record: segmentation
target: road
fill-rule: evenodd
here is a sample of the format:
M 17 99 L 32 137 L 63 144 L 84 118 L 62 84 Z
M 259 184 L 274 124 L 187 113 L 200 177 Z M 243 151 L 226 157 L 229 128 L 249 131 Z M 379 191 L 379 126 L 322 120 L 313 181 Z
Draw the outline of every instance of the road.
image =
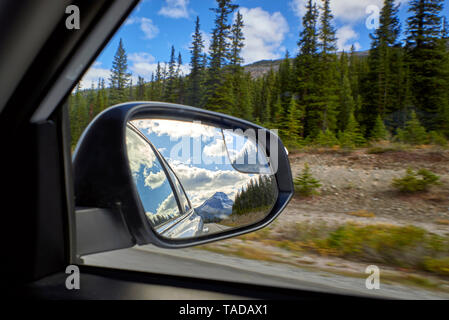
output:
M 319 271 L 313 271 L 282 264 L 238 258 L 196 249 L 168 250 L 161 249 L 150 245 L 92 255 L 83 257 L 85 264 L 99 266 L 147 272 L 213 279 L 245 283 L 266 285 L 309 290 L 389 298 L 400 299 L 449 299 L 449 295 L 437 292 L 429 291 L 398 285 L 381 284 L 380 290 L 368 290 L 365 286 L 365 278 L 347 277 Z
M 231 228 L 223 225 L 222 225 L 214 223 L 208 223 L 203 225 L 208 229 L 208 232 L 205 234 L 213 234 L 222 232 L 227 230 Z

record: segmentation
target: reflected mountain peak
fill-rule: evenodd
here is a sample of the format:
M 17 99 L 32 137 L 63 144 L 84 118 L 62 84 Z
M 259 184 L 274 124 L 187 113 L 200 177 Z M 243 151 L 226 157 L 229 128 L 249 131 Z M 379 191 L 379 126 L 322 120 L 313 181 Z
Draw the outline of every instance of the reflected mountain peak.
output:
M 227 200 L 230 200 L 232 203 L 232 199 L 231 201 L 228 196 L 223 192 L 217 192 L 210 198 L 219 198 Z
M 203 217 L 204 222 L 215 222 L 220 221 L 227 218 L 232 214 L 232 210 L 234 202 L 228 197 L 228 195 L 222 192 L 216 192 L 213 196 L 208 199 L 200 206 L 195 209 L 197 214 Z

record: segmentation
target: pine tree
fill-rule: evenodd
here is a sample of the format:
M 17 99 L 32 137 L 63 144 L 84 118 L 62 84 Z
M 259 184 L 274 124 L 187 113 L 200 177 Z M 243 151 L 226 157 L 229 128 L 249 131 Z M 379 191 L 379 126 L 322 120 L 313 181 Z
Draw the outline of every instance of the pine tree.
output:
M 228 41 L 230 34 L 231 30 L 231 26 L 228 22 L 229 18 L 229 15 L 233 13 L 239 6 L 232 4 L 232 0 L 216 0 L 218 8 L 210 9 L 216 14 L 215 23 L 215 27 L 213 31 L 212 41 L 210 51 L 210 67 L 211 71 L 220 71 L 223 66 L 227 63 L 227 59 L 229 56 L 229 49 L 230 45 Z
M 418 114 L 424 126 L 430 130 L 435 130 L 444 129 L 447 125 L 446 120 L 440 116 L 445 113 L 448 107 L 448 95 L 449 85 L 448 74 L 447 65 L 447 50 L 446 45 L 442 45 L 441 39 L 441 25 L 442 19 L 441 14 L 443 6 L 443 0 L 411 0 L 409 10 L 411 14 L 407 21 L 407 38 L 408 60 L 410 71 L 411 84 L 414 104 Z
M 113 60 L 110 79 L 110 100 L 111 104 L 115 104 L 123 102 L 127 100 L 128 96 L 126 90 L 131 76 L 128 72 L 127 55 L 123 43 L 122 39 L 120 39 L 119 45 Z
M 209 99 L 206 107 L 209 110 L 226 114 L 231 114 L 234 112 L 235 108 L 234 90 L 233 83 L 233 79 L 231 74 L 227 73 L 224 80 L 222 86 L 221 84 Z
M 318 134 L 315 139 L 314 143 L 319 146 L 324 147 L 333 147 L 339 144 L 339 142 L 333 131 L 329 130 L 331 129 L 327 129 L 324 131 L 320 130 Z
M 204 66 L 202 65 L 202 61 L 203 57 L 202 53 L 205 47 L 200 28 L 200 20 L 198 16 L 195 25 L 195 32 L 193 36 L 192 46 L 190 47 L 191 57 L 190 65 L 191 67 L 191 71 L 189 79 L 190 80 L 188 98 L 188 103 L 193 106 L 200 107 L 201 99 L 202 89 L 204 78 L 203 79 L 204 74 L 203 72 Z
M 260 118 L 261 122 L 264 126 L 268 126 L 271 120 L 271 115 L 272 93 L 272 89 L 273 91 L 271 80 L 269 77 L 269 75 L 265 75 L 262 79 L 261 84 L 261 90 L 260 95 L 261 99 Z
M 308 0 L 306 7 L 307 12 L 304 16 L 302 21 L 303 29 L 300 34 L 300 39 L 298 43 L 300 50 L 300 55 L 306 56 L 309 55 L 313 56 L 317 54 L 318 48 L 318 39 L 317 24 L 319 13 L 316 4 L 312 0 Z
M 397 129 L 397 139 L 403 142 L 414 145 L 420 145 L 426 143 L 427 137 L 426 129 L 422 126 L 415 112 L 416 111 L 412 111 L 411 116 L 409 121 L 407 121 L 404 129 Z
M 139 76 L 138 75 L 137 90 L 136 95 L 136 99 L 139 101 L 143 101 L 145 98 L 145 81 L 143 77 Z
M 399 5 L 395 5 L 396 0 L 384 0 L 384 4 L 380 14 L 379 27 L 374 33 L 370 35 L 372 40 L 369 58 L 369 72 L 366 76 L 365 83 L 371 89 L 365 92 L 365 96 L 364 125 L 371 131 L 373 127 L 378 114 L 384 117 L 388 114 L 395 113 L 400 109 L 401 93 L 404 86 L 403 80 L 401 77 L 400 60 L 402 49 L 397 47 L 398 38 L 400 34 L 401 28 L 398 16 Z
M 228 60 L 230 47 L 229 38 L 231 30 L 231 25 L 228 23 L 229 17 L 239 6 L 232 4 L 232 0 L 216 0 L 218 8 L 210 9 L 216 14 L 215 21 L 215 26 L 213 30 L 211 44 L 209 50 L 210 61 L 206 86 L 206 93 L 205 100 L 209 99 L 221 84 L 223 79 L 222 68 L 227 64 Z
M 286 123 L 288 108 L 292 98 L 294 95 L 295 88 L 294 85 L 295 84 L 294 77 L 291 60 L 288 51 L 287 51 L 284 59 L 281 63 L 279 68 L 278 77 L 278 90 L 280 97 L 281 103 L 281 107 L 278 111 L 280 123 L 279 130 L 287 130 Z
M 349 80 L 351 85 L 351 91 L 353 95 L 354 101 L 361 99 L 360 80 L 360 76 L 361 72 L 360 68 L 361 64 L 359 59 L 356 54 L 356 50 L 354 44 L 353 46 L 352 44 L 351 49 L 349 56 L 348 73 Z M 358 112 L 360 111 L 361 105 L 357 105 L 355 110 Z
M 340 58 L 340 84 L 339 95 L 338 118 L 338 130 L 344 130 L 347 126 L 351 110 L 354 111 L 356 107 L 354 99 L 351 88 L 351 84 L 349 78 L 349 73 L 347 55 L 343 52 Z
M 303 105 L 305 109 L 303 117 L 304 131 L 303 135 L 307 136 L 311 135 L 315 136 L 319 130 L 318 120 L 316 118 L 314 105 L 318 98 L 318 86 L 317 75 L 319 72 L 318 41 L 318 32 L 317 27 L 319 14 L 316 3 L 310 0 L 306 3 L 306 12 L 302 20 L 303 29 L 300 33 L 300 40 L 298 41 L 299 53 L 295 60 L 294 65 L 293 75 L 289 77 L 290 85 L 290 89 L 294 83 L 293 90 L 298 94 L 299 104 Z M 284 93 L 281 89 L 282 104 L 285 111 L 289 96 L 284 97 Z M 288 87 L 284 83 L 283 87 Z
M 94 117 L 104 110 L 105 108 L 104 94 L 103 87 L 104 80 L 103 79 L 99 79 L 98 81 L 96 93 L 95 103 L 94 107 L 93 114 Z
M 360 130 L 359 124 L 355 118 L 353 110 L 350 110 L 350 112 L 347 125 L 344 131 L 339 135 L 339 139 L 340 145 L 344 148 L 354 148 L 360 146 L 362 146 L 365 142 L 363 135 Z
M 375 122 L 373 129 L 371 132 L 371 140 L 374 141 L 380 141 L 388 139 L 388 132 L 380 115 L 378 115 Z
M 252 118 L 251 96 L 250 96 L 248 79 L 245 75 L 242 67 L 243 59 L 241 55 L 242 50 L 245 46 L 244 41 L 243 29 L 244 25 L 243 21 L 243 17 L 240 12 L 237 12 L 236 18 L 231 30 L 230 37 L 230 46 L 229 59 L 231 70 L 233 77 L 234 99 L 235 103 L 233 115 L 240 117 L 245 117 L 248 119 Z
M 132 77 L 129 82 L 129 88 L 128 101 L 133 101 L 134 99 L 134 89 Z
M 275 97 L 275 101 L 272 107 L 272 120 L 271 124 L 273 128 L 277 128 L 279 129 L 281 128 L 282 120 L 282 106 L 281 99 L 279 95 L 276 95 Z M 304 114 L 302 118 L 303 120 L 304 116 Z
M 235 105 L 234 106 L 233 115 L 237 117 L 245 119 L 251 121 L 253 120 L 253 111 L 251 97 L 251 84 L 252 80 L 250 74 L 244 74 L 240 71 L 233 76 L 234 100 Z
M 336 43 L 335 30 L 332 25 L 333 21 L 333 16 L 330 9 L 330 0 L 323 0 L 324 4 L 322 8 L 319 36 L 319 45 L 321 49 L 319 56 L 319 66 L 317 70 L 317 78 L 316 87 L 317 89 L 315 101 L 310 105 L 310 111 L 308 115 L 312 120 L 310 131 L 313 135 L 319 130 L 324 131 L 328 129 L 334 131 L 337 127 L 338 86 L 337 65 L 336 57 L 335 53 L 336 49 Z
M 89 118 L 87 105 L 87 101 L 81 88 L 81 84 L 77 84 L 75 91 L 75 95 L 73 99 L 73 105 L 71 105 L 70 111 L 71 127 L 72 147 L 76 145 L 82 133 L 87 126 L 89 122 Z
M 176 94 L 177 70 L 176 57 L 174 45 L 173 47 L 172 45 L 171 50 L 170 59 L 168 65 L 168 73 L 166 81 L 166 86 L 164 94 L 164 99 L 166 102 L 170 102 L 174 103 L 177 99 Z
M 183 61 L 182 59 L 182 55 L 179 51 L 177 62 L 176 79 L 175 101 L 179 104 L 185 104 L 186 95 L 185 84 L 184 76 L 182 70 Z
M 88 124 L 95 116 L 95 106 L 96 102 L 95 87 L 94 82 L 91 83 L 91 88 L 88 92 L 87 99 L 87 116 L 88 114 L 87 120 L 88 118 Z
M 245 39 L 243 33 L 244 22 L 243 21 L 243 17 L 241 13 L 237 12 L 236 18 L 231 30 L 230 39 L 231 44 L 229 61 L 234 73 L 237 72 L 243 62 L 243 58 L 241 56 L 241 52 L 245 45 L 244 42 Z
M 308 163 L 304 163 L 304 168 L 301 173 L 301 174 L 297 176 L 294 180 L 295 190 L 302 196 L 309 196 L 314 195 L 318 193 L 317 191 L 321 186 L 320 181 L 314 178 L 310 171 L 310 169 Z
M 294 145 L 298 145 L 299 141 L 301 137 L 303 128 L 300 120 L 302 116 L 302 113 L 300 107 L 298 107 L 296 100 L 293 96 L 292 98 L 287 111 L 286 123 L 285 130 L 281 131 L 281 135 L 285 138 L 285 140 Z
M 326 58 L 327 56 L 335 53 L 337 49 L 336 44 L 336 37 L 335 33 L 336 33 L 335 29 L 332 24 L 334 16 L 333 15 L 330 8 L 330 0 L 322 0 L 323 4 L 321 18 L 321 27 L 319 33 L 319 45 L 321 49 L 321 55 Z
M 101 82 L 101 93 L 104 105 L 102 109 L 100 110 L 102 111 L 110 106 L 109 97 L 106 87 L 105 81 L 102 77 Z
M 163 100 L 164 90 L 164 80 L 163 70 L 161 65 L 158 61 L 157 66 L 155 78 L 153 85 L 153 95 L 152 99 L 155 101 L 161 101 Z

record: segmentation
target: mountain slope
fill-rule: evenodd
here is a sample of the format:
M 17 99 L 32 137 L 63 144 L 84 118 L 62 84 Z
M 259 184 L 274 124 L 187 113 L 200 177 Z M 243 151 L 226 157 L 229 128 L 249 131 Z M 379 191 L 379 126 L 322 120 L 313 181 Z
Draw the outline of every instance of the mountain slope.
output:
M 207 200 L 200 206 L 195 209 L 196 213 L 202 217 L 205 223 L 218 222 L 222 220 L 227 218 L 232 212 L 233 202 L 225 193 L 221 192 L 216 192 L 212 197 Z
M 278 71 L 280 65 L 284 59 L 281 59 L 277 60 L 263 60 L 252 63 L 245 66 L 244 67 L 245 72 L 249 72 L 253 78 L 258 78 L 263 76 L 269 72 L 271 68 L 275 71 Z M 360 52 L 355 52 L 355 55 L 359 57 L 367 57 L 369 53 L 369 51 L 358 51 Z M 339 52 L 336 54 L 340 56 L 342 52 Z M 294 58 L 290 60 L 293 62 Z

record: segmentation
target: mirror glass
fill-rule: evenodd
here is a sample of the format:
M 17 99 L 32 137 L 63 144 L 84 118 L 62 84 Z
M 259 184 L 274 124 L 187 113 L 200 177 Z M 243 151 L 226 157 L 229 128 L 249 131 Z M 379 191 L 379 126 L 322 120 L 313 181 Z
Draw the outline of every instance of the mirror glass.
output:
M 174 239 L 180 239 L 204 236 L 250 225 L 259 222 L 269 214 L 278 197 L 278 189 L 276 180 L 263 149 L 258 146 L 255 136 L 247 132 L 225 130 L 221 128 L 194 122 L 159 119 L 147 119 L 128 122 L 126 141 L 130 168 L 136 187 L 149 222 L 155 231 L 163 237 Z

